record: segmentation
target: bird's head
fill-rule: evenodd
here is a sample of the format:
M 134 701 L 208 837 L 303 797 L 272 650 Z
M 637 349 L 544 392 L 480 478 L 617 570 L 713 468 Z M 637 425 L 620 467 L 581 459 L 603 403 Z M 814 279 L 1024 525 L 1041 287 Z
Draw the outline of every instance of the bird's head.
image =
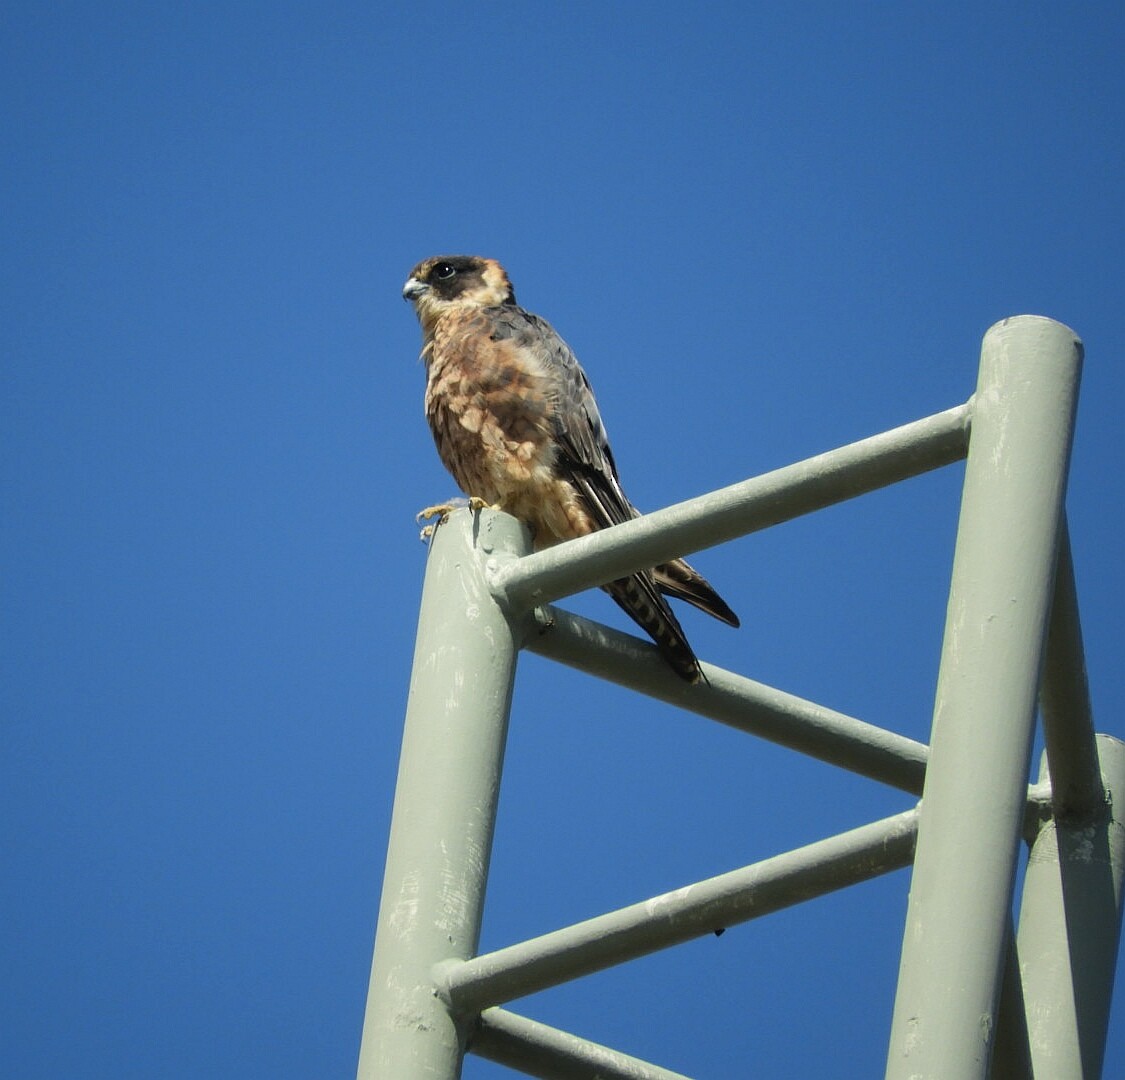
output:
M 479 256 L 435 256 L 421 262 L 413 268 L 403 288 L 403 297 L 412 303 L 425 329 L 429 330 L 441 315 L 452 308 L 480 308 L 515 303 L 514 292 L 505 270 L 497 261 Z

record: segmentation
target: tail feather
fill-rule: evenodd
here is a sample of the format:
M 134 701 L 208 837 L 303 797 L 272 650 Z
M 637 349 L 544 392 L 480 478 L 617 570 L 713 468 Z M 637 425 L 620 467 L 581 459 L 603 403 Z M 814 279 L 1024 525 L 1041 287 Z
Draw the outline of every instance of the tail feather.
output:
M 672 562 L 656 567 L 653 572 L 655 583 L 661 592 L 691 604 L 702 611 L 733 627 L 740 627 L 740 619 L 705 579 L 681 558 Z
M 615 601 L 654 641 L 658 649 L 678 676 L 693 684 L 703 677 L 698 661 L 679 623 L 650 573 L 641 573 L 609 583 L 603 588 Z

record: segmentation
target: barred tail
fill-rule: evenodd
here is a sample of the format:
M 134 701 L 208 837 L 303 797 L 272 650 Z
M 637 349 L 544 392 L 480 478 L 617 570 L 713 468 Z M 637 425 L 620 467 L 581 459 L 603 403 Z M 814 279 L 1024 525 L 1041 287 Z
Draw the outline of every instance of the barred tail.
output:
M 653 574 L 657 586 L 661 592 L 689 603 L 706 613 L 727 624 L 737 628 L 740 624 L 738 617 L 713 588 L 707 580 L 681 558 L 672 562 L 656 567 Z
M 652 574 L 646 572 L 612 582 L 603 587 L 615 601 L 654 641 L 661 653 L 678 676 L 692 683 L 703 678 L 699 663 L 679 623 L 668 604 L 658 589 Z

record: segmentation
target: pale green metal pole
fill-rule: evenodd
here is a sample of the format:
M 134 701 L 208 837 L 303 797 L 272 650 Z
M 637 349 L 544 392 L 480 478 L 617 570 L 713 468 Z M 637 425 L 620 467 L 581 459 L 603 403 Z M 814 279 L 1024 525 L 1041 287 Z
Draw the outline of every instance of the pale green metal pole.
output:
M 527 1075 L 552 1080 L 691 1080 L 685 1076 L 499 1008 L 483 1011 L 471 1044 L 472 1053 Z
M 487 511 L 457 511 L 435 534 L 426 571 L 358 1069 L 357 1080 L 453 1080 L 460 1075 L 467 1031 L 436 991 L 433 968 L 442 961 L 466 959 L 476 953 L 491 847 L 518 643 L 517 635 L 484 586 L 483 565 L 527 553 L 527 534 L 514 518 Z
M 1053 814 L 1063 820 L 1087 821 L 1104 813 L 1105 798 L 1097 751 L 1095 730 L 1089 693 L 1073 563 L 1065 514 L 1060 525 L 1058 560 L 1040 696 Z
M 915 794 L 921 795 L 928 750 L 924 744 L 703 662 L 705 682 L 690 685 L 676 675 L 649 642 L 558 608 L 544 607 L 536 613 L 541 632 L 528 637 L 526 649 L 692 712 Z
M 1101 781 L 1109 795 L 1097 812 L 1084 821 L 1054 819 L 1044 823 L 1031 849 L 1022 900 L 1018 938 L 1018 951 L 1034 1076 L 1062 1080 L 1096 1080 L 1101 1076 L 1120 930 L 1125 851 L 1125 744 L 1107 736 L 1097 736 L 1096 749 L 1101 765 Z
M 864 881 L 908 865 L 913 850 L 917 811 L 912 809 L 758 862 L 460 963 L 444 965 L 439 976 L 445 996 L 466 1013 L 512 1000 L 653 952 L 769 914 L 820 895 Z
M 984 337 L 977 390 L 972 401 L 971 433 L 926 778 L 887 1065 L 887 1080 L 983 1080 L 987 1075 L 1008 937 L 1013 880 L 1024 814 L 1031 742 L 1082 356 L 1081 344 L 1071 330 L 1049 319 L 1025 315 L 998 322 Z
M 957 461 L 965 456 L 966 432 L 972 406 L 965 404 L 805 460 L 549 548 L 522 560 L 499 567 L 488 575 L 493 592 L 507 610 L 522 611 L 625 576 L 640 567 L 656 566 L 678 557 L 734 539 Z

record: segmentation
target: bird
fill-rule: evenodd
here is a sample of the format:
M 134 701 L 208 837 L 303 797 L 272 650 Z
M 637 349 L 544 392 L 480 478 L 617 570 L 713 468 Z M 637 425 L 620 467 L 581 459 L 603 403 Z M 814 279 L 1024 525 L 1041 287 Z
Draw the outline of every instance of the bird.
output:
M 425 414 L 441 460 L 473 506 L 493 506 L 521 520 L 529 529 L 536 550 L 640 517 L 622 488 L 608 437 L 588 378 L 572 350 L 547 321 L 519 306 L 507 272 L 496 259 L 446 254 L 421 261 L 409 272 L 402 296 L 412 303 L 422 330 L 421 359 L 426 369 Z M 740 626 L 738 617 L 708 582 L 681 558 L 601 586 L 651 638 L 673 672 L 691 684 L 702 679 L 702 668 L 665 596 L 681 599 L 733 627 Z M 424 510 L 420 516 L 443 516 L 450 508 L 444 505 Z

